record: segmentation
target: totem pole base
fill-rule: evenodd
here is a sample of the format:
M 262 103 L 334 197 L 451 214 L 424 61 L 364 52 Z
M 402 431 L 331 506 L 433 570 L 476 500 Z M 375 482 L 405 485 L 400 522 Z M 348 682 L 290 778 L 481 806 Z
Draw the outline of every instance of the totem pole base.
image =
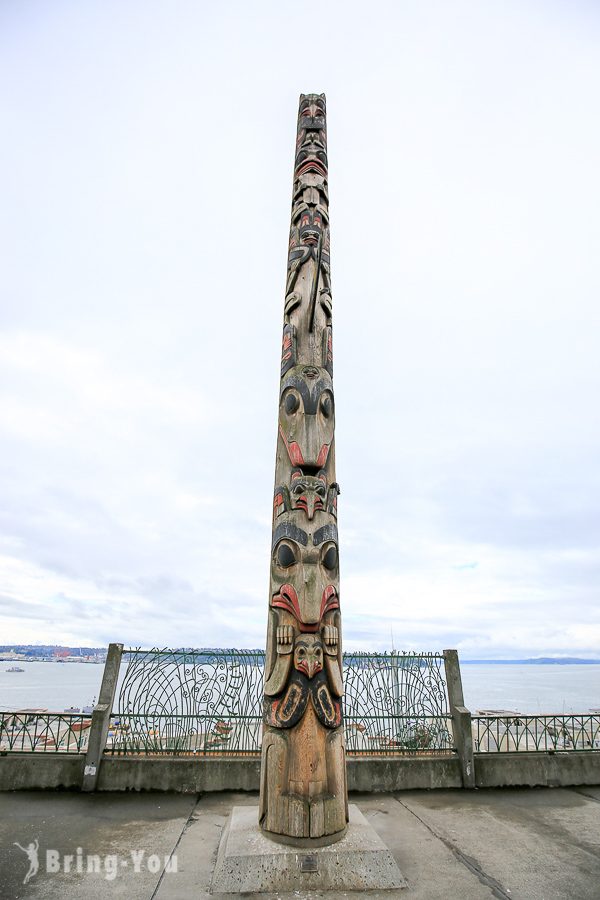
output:
M 276 842 L 266 837 L 258 825 L 258 812 L 256 807 L 234 807 L 229 821 L 222 835 L 211 887 L 211 893 L 229 893 L 292 892 L 300 890 L 364 891 L 402 888 L 408 886 L 391 853 L 355 805 L 350 805 L 348 829 L 341 839 L 327 846 L 315 847 L 307 840 L 302 842 L 303 846 L 294 846 Z

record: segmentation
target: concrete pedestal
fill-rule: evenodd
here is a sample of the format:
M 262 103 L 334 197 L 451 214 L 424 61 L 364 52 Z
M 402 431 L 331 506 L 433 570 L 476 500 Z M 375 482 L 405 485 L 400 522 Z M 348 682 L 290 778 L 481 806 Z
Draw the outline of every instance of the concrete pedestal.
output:
M 355 805 L 350 805 L 348 830 L 340 841 L 325 847 L 296 847 L 275 842 L 264 835 L 258 825 L 258 812 L 256 807 L 234 807 L 229 821 L 222 835 L 211 887 L 212 893 L 249 893 L 306 890 L 329 890 L 360 891 L 403 888 L 406 883 L 391 853 Z

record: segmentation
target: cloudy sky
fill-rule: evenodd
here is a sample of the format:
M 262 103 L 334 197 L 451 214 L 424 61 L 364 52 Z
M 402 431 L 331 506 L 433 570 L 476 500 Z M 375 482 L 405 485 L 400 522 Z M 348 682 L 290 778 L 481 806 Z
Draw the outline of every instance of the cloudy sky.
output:
M 0 642 L 261 647 L 265 641 L 280 342 L 298 93 L 326 91 L 328 104 L 337 440 L 344 638 L 347 649 L 458 649 L 464 658 L 600 653 L 600 429 L 599 425 L 600 239 L 600 9 L 594 2 L 325 2 L 310 6 L 281 2 L 6 0 L 0 5 L 0 242 Z

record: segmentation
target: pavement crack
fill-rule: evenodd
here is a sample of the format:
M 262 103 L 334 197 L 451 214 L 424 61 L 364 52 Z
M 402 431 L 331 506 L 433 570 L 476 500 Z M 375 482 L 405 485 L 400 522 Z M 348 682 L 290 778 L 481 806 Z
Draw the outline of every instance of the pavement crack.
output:
M 394 794 L 394 799 L 418 820 L 430 833 L 434 837 L 442 842 L 452 853 L 457 860 L 476 876 L 479 881 L 490 889 L 494 897 L 498 900 L 512 900 L 512 895 L 492 876 L 485 872 L 478 861 L 474 858 L 469 856 L 459 849 L 452 841 L 436 831 L 412 809 L 400 800 L 398 796 Z
M 194 815 L 203 795 L 199 793 L 186 821 L 183 826 L 175 844 L 162 870 L 155 888 L 149 900 L 154 900 L 156 897 L 160 888 L 166 872 L 169 869 L 172 859 L 175 854 L 183 836 L 195 819 Z

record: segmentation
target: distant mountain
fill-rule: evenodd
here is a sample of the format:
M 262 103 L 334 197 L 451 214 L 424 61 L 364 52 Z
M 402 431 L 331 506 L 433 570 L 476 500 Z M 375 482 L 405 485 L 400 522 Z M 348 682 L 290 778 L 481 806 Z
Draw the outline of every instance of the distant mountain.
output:
M 465 665 L 474 664 L 515 665 L 600 665 L 600 659 L 573 657 L 546 657 L 511 659 L 471 659 L 460 656 L 460 663 Z M 32 656 L 36 657 L 45 656 L 52 657 L 55 651 L 66 651 L 73 656 L 102 656 L 106 654 L 107 647 L 69 647 L 58 645 L 0 645 L 0 654 L 12 651 L 25 656 Z M 191 652 L 212 653 L 220 655 L 231 653 L 259 654 L 264 652 L 264 648 L 255 650 L 222 648 L 173 648 L 169 652 L 182 654 Z M 125 649 L 125 659 L 129 657 Z M 153 648 L 143 648 L 149 651 Z M 353 656 L 352 651 L 348 655 Z
M 600 664 L 600 659 L 596 659 L 573 657 L 545 657 L 521 659 L 467 659 L 461 656 L 460 661 L 461 664 L 482 664 L 513 665 L 517 664 L 524 665 L 546 665 L 550 664 L 557 665 L 575 665 Z
M 107 647 L 89 647 L 85 646 L 69 647 L 62 645 L 49 645 L 38 644 L 34 645 L 0 645 L 0 653 L 13 652 L 30 656 L 51 656 L 56 651 L 68 651 L 70 655 L 76 655 L 89 656 L 106 654 Z

